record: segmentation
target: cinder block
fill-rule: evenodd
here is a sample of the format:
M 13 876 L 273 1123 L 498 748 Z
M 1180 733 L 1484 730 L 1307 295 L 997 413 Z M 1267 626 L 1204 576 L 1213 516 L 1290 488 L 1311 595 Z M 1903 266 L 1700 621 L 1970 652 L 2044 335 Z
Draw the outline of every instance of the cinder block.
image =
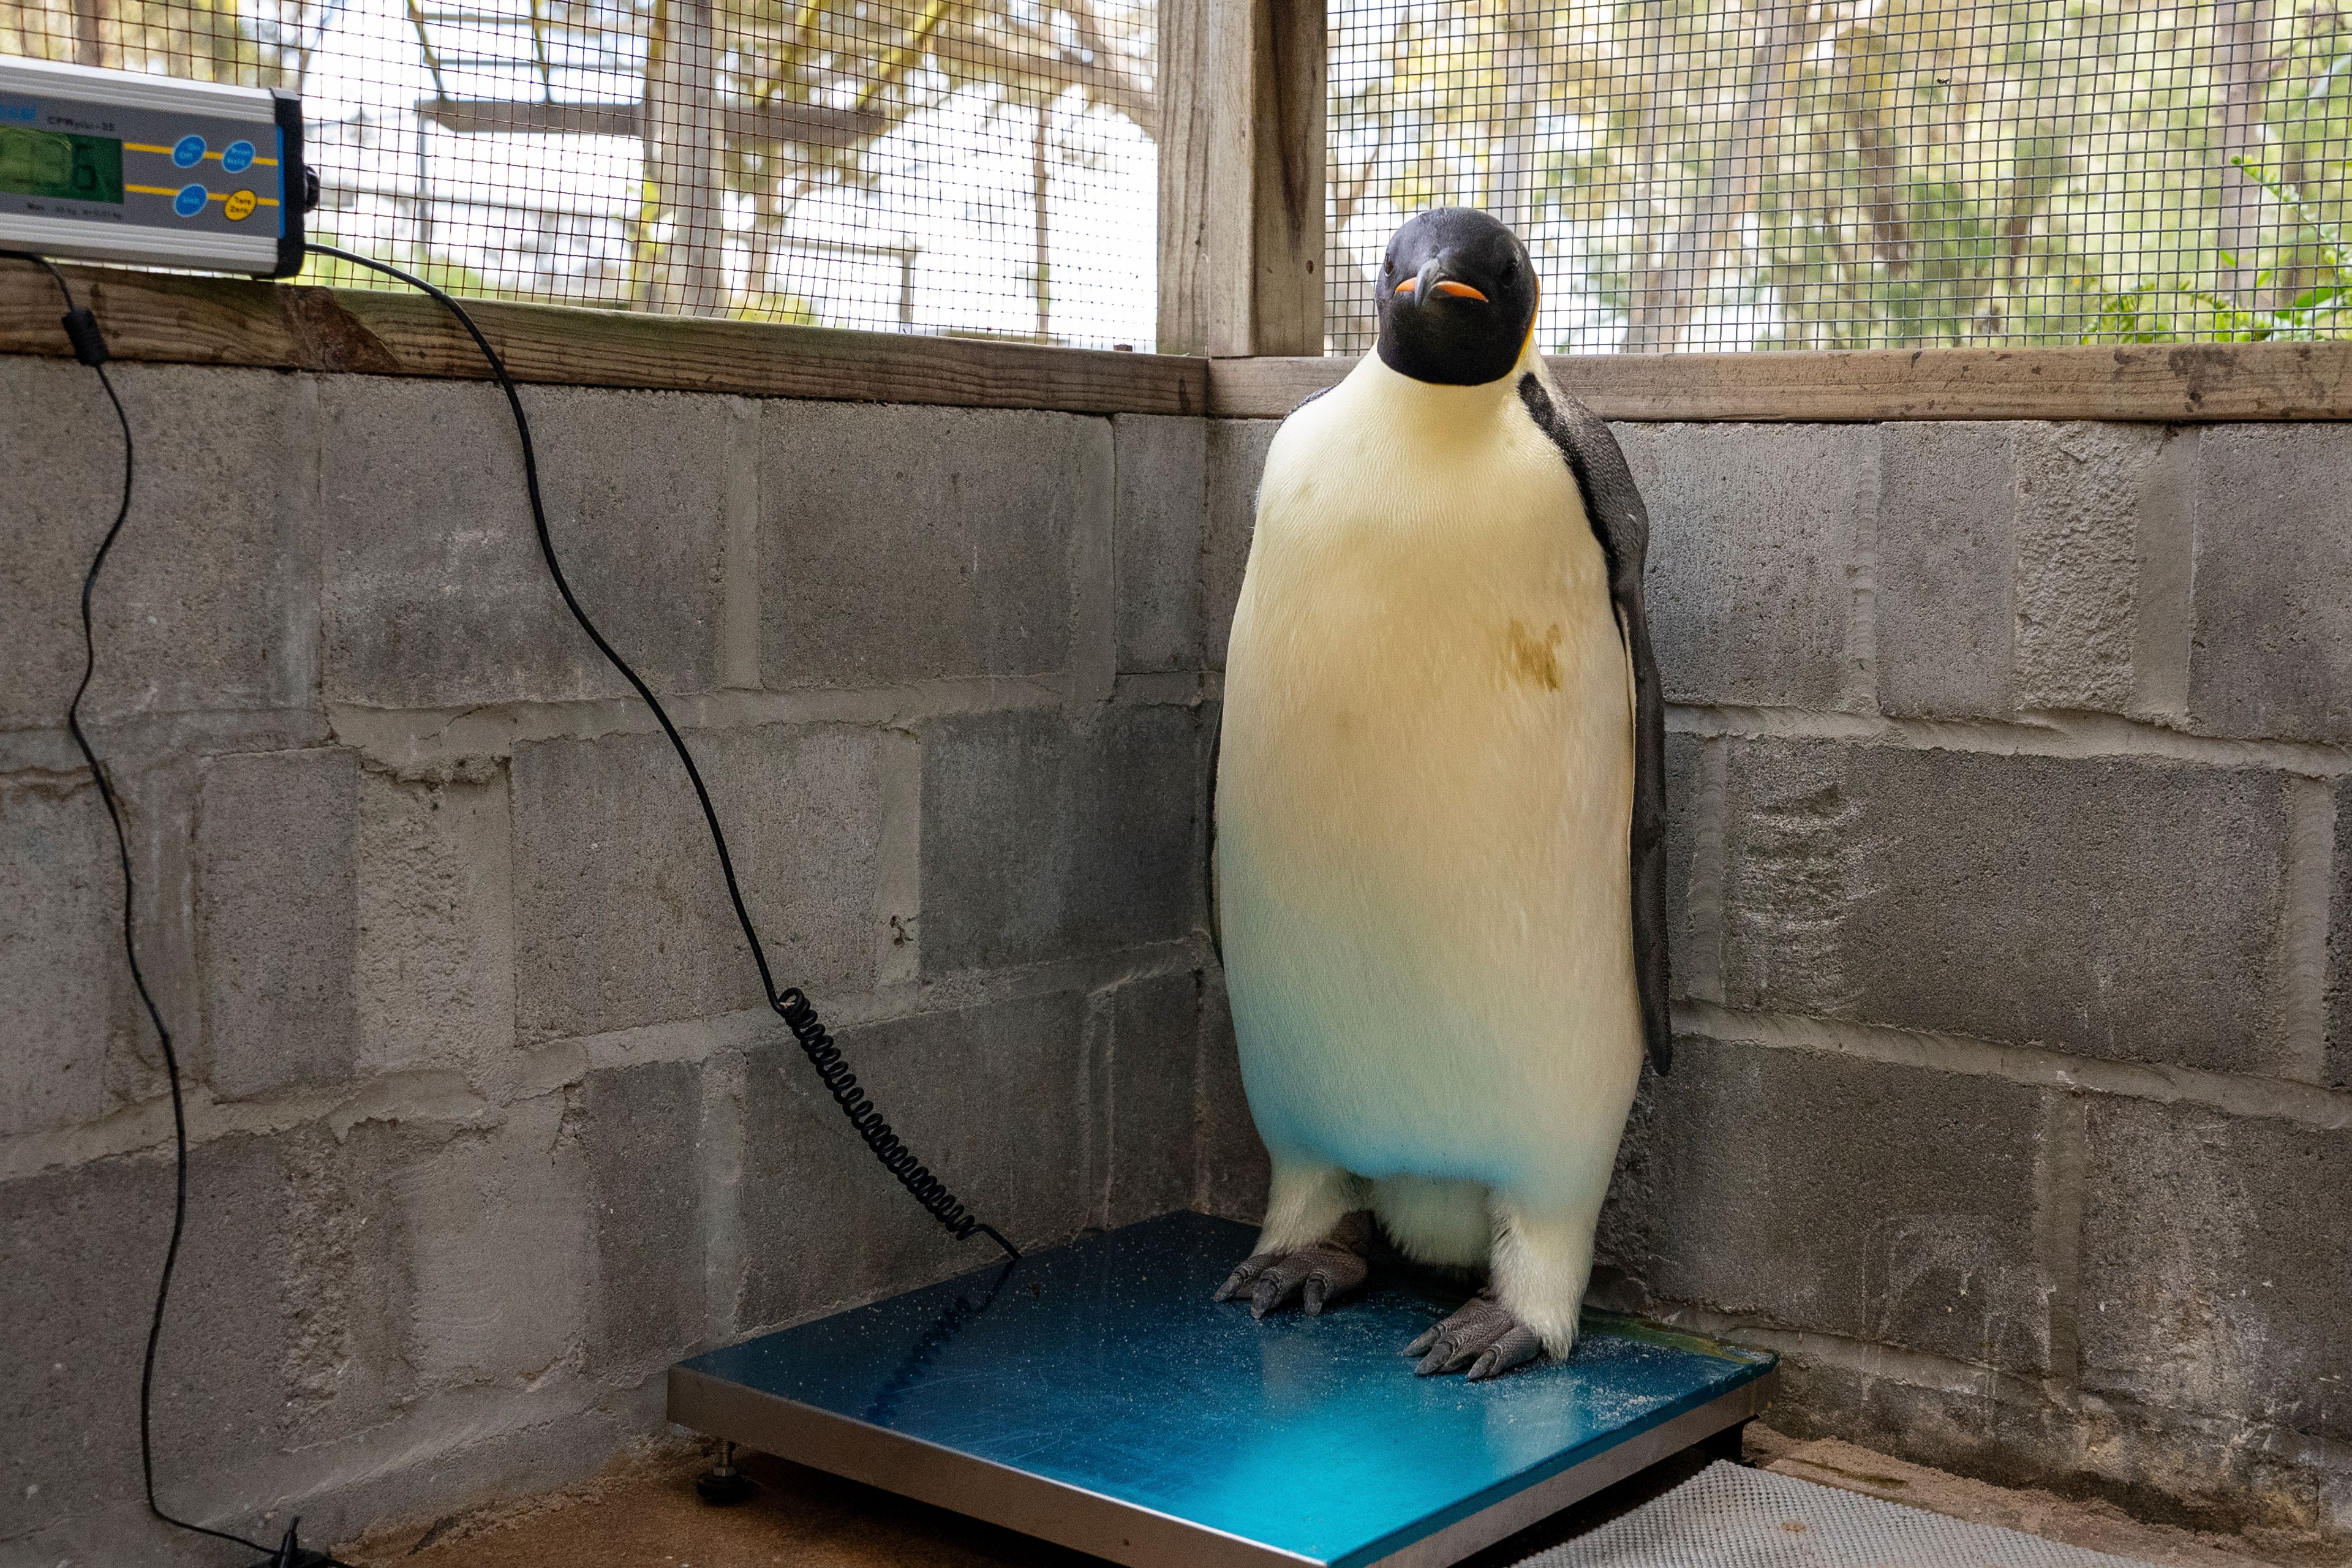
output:
M 321 383 L 325 500 L 330 532 L 326 623 L 327 694 L 333 700 L 383 708 L 620 696 L 629 689 L 572 620 L 540 559 L 524 488 L 520 452 L 502 395 L 492 386 L 353 376 Z M 531 388 L 526 392 L 552 540 L 575 593 L 609 639 L 658 692 L 698 692 L 717 685 L 731 416 L 727 399 L 677 394 Z
M 167 1152 L 111 1158 L 7 1183 L 0 1195 L 0 1321 L 6 1321 L 9 1355 L 0 1359 L 0 1542 L 140 1494 L 136 1437 L 140 1359 L 172 1215 L 172 1164 Z M 154 1442 L 159 1491 L 168 1504 L 205 1514 L 187 1480 L 253 1467 L 286 1443 L 300 1391 L 294 1369 L 304 1335 L 319 1326 L 297 1281 L 316 1261 L 300 1200 L 306 1145 L 320 1142 L 314 1130 L 261 1137 L 238 1135 L 199 1143 L 191 1151 L 189 1216 L 156 1366 Z
M 308 384 L 276 372 L 119 364 L 111 370 L 138 443 L 137 478 L 131 515 L 108 562 L 95 603 L 99 670 L 84 712 L 102 716 L 136 711 L 305 706 L 315 700 L 316 520 L 309 475 L 317 456 Z M 90 372 L 74 363 L 12 357 L 0 363 L 0 395 L 26 419 L 0 451 L 0 490 L 11 498 L 11 542 L 0 561 L 0 728 L 59 725 L 82 668 L 79 595 L 90 556 L 115 519 L 122 482 L 121 441 L 113 412 Z
M 2178 504 L 2151 496 L 2151 488 L 2169 483 L 2169 468 L 2157 459 L 2178 432 L 2161 426 L 2090 423 L 2021 424 L 2015 431 L 2015 699 L 2024 709 L 2075 709 L 2123 712 L 2132 700 L 2140 512 L 2149 504 Z
M 1179 707 L 1099 709 L 1074 726 L 1055 711 L 1030 710 L 953 717 L 927 725 L 924 737 L 922 968 L 926 976 L 1015 965 L 1185 936 L 1201 918 L 1200 821 L 1205 755 L 1195 713 Z
M 371 1073 L 444 1067 L 463 1072 L 478 1089 L 503 1089 L 515 1068 L 515 968 L 509 789 L 504 770 L 493 763 L 476 763 L 416 780 L 372 770 L 362 773 L 359 800 L 359 884 L 364 890 L 357 930 L 358 1018 L 362 1068 Z
M 109 1053 L 126 1047 L 137 1018 L 121 945 L 121 880 L 112 841 L 95 787 L 37 779 L 0 786 L 0 885 L 11 890 L 0 902 L 0 1016 L 7 1017 L 10 1046 L 0 1053 L 0 1136 L 31 1132 L 96 1120 L 116 1107 L 108 1081 Z
M 356 1059 L 355 972 L 358 762 L 356 752 L 336 749 L 223 755 L 207 764 L 200 789 L 197 830 L 196 918 L 208 1080 L 217 1097 L 241 1100 L 292 1086 L 339 1082 L 349 1076 Z
M 1209 668 L 1223 669 L 1233 616 L 1245 570 L 1254 528 L 1258 488 L 1268 450 L 1280 424 L 1276 420 L 1209 420 L 1206 429 L 1206 515 L 1201 572 L 1202 621 L 1204 657 Z
M 560 1100 L 543 1097 L 515 1102 L 497 1125 L 457 1130 L 411 1152 L 396 1184 L 396 1246 L 408 1300 L 402 1360 L 425 1389 L 527 1382 L 566 1362 L 580 1345 L 592 1275 L 592 1224 L 581 1152 L 565 1137 Z M 622 1223 L 606 1211 L 607 1226 Z
M 929 1013 L 845 1029 L 836 1036 L 847 1060 L 894 1130 L 969 1210 L 1025 1248 L 1063 1241 L 1095 1219 L 1100 1195 L 1101 1108 L 1089 1102 L 1084 1046 L 1085 997 L 1066 992 L 953 1012 Z M 744 1173 L 739 1187 L 746 1268 L 739 1318 L 745 1329 L 798 1320 L 985 1264 L 1000 1255 L 984 1236 L 957 1244 L 872 1156 L 788 1038 L 752 1053 L 746 1093 Z
M 2000 715 L 2012 710 L 2015 645 L 2015 426 L 2008 423 L 1901 422 L 1883 426 L 1874 593 L 1879 707 L 1889 714 L 1927 716 Z
M 1207 422 L 1195 417 L 1121 415 L 1112 419 L 1117 482 L 1115 555 L 1118 668 L 1135 673 L 1201 668 L 1199 575 L 1205 518 Z
M 2215 426 L 2203 433 L 2196 492 L 2195 635 L 2190 658 L 2190 715 L 2193 727 L 2207 733 L 2336 742 L 2352 742 L 2352 429 L 2336 423 Z
M 1624 425 L 1612 427 L 1645 500 L 1652 526 L 1645 593 L 1665 691 L 1675 700 L 1830 709 L 1837 707 L 1845 686 L 1860 542 L 1879 502 L 1878 428 L 1868 426 Z
M 2352 781 L 2338 781 L 2335 793 L 2334 874 L 2330 904 L 2328 1080 L 2337 1088 L 2352 1088 Z
M 1725 998 L 1733 1006 L 1825 1016 L 2113 1058 L 2245 1072 L 2270 1072 L 2289 1063 L 2278 989 L 2287 834 L 2285 781 L 2278 774 L 2118 759 L 2067 759 L 1776 741 L 1734 744 L 1727 762 Z
M 1199 1154 L 1194 1205 L 1204 1212 L 1254 1223 L 1263 1219 L 1269 1175 L 1269 1161 L 1251 1114 L 1239 1065 L 1232 1016 L 1222 968 L 1212 970 L 1205 978 L 1201 1016 L 1197 1077 Z
M 2076 1412 L 2047 1394 L 2042 1379 L 1937 1364 L 1923 1370 L 1913 1358 L 1874 1354 L 1867 1348 L 1812 1338 L 1784 1345 L 1769 1419 L 1772 1431 L 1803 1440 L 1839 1438 L 1883 1454 L 2002 1486 L 2047 1491 L 2060 1477 L 2079 1483 L 2084 1468 L 2084 1426 Z M 2103 1447 L 2119 1426 L 2113 1413 L 2102 1412 L 2097 1429 Z M 2153 1488 L 2133 1498 L 2144 1510 L 2160 1503 Z
M 2352 1309 L 2344 1289 L 2345 1215 L 2352 1211 L 2352 1134 L 2272 1120 L 2233 1117 L 2205 1108 L 2096 1099 L 2088 1102 L 2088 1152 L 2077 1326 L 2084 1387 L 2133 1403 L 2194 1416 L 2237 1418 L 2340 1442 L 2352 1437 L 2352 1412 L 2340 1393 L 2352 1379 Z
M 1685 1037 L 1677 1040 L 1674 1074 L 1644 1082 L 1651 1103 L 1633 1132 L 1609 1224 L 1615 1262 L 1658 1300 L 1692 1303 L 1788 1326 L 1904 1346 L 2014 1371 L 2048 1364 L 2047 1277 L 2035 1254 L 2036 1170 L 2042 1118 L 2038 1092 L 2000 1079 L 1890 1066 L 1857 1058 Z
M 137 1452 L 121 1435 L 136 1432 L 136 1351 L 143 1336 L 157 1264 L 170 1222 L 170 1166 L 159 1161 L 114 1160 L 8 1183 L 0 1194 L 0 1314 L 9 1325 L 10 1352 L 0 1369 L 0 1541 L 11 1541 L 57 1521 L 136 1493 L 140 1481 Z
M 90 372 L 70 362 L 11 357 L 0 362 L 0 395 L 31 418 L 0 453 L 0 479 L 12 500 L 12 548 L 0 552 L 0 723 L 12 728 L 60 724 L 79 675 L 81 658 L 78 595 L 89 555 L 112 522 L 121 479 L 121 447 L 110 408 Z M 101 603 L 103 630 L 115 630 L 110 603 Z
M 701 1066 L 689 1061 L 655 1062 L 593 1072 L 572 1093 L 562 1135 L 576 1152 L 586 1179 L 592 1283 L 588 1306 L 587 1368 L 599 1375 L 625 1381 L 650 1373 L 701 1339 L 704 1326 L 705 1258 L 701 1180 Z
M 878 685 L 935 678 L 1052 674 L 1066 665 L 1071 644 L 1071 552 L 1080 529 L 1108 529 L 1113 507 L 1113 452 L 1108 421 L 1058 413 L 771 401 L 761 408 L 761 674 L 768 688 Z
M 1693 929 L 1690 900 L 1696 834 L 1700 821 L 1701 756 L 1706 742 L 1690 734 L 1668 733 L 1665 744 L 1667 820 L 1665 889 L 1670 965 L 1670 996 L 1693 994 L 1690 984 L 1694 971 L 1696 934 Z
M 311 1125 L 281 1141 L 277 1178 L 288 1204 L 284 1223 L 269 1239 L 278 1253 L 276 1289 L 282 1356 L 282 1427 L 287 1449 L 298 1450 L 381 1429 L 425 1393 L 415 1361 L 415 1290 L 420 1279 L 431 1286 L 432 1274 L 417 1269 L 411 1205 L 420 1194 L 417 1173 L 453 1140 L 483 1134 L 446 1121 L 387 1110 L 345 1128 Z M 566 1318 L 575 1308 L 534 1306 Z M 250 1234 L 235 1239 L 250 1247 Z
M 1108 1071 L 1107 1214 L 1103 1223 L 1113 1226 L 1190 1206 L 1197 1165 L 1196 1124 L 1201 976 L 1191 973 L 1129 981 L 1102 999 L 1109 1015 L 1106 1043 Z
M 762 1006 L 763 1000 L 688 781 L 666 740 L 656 733 L 519 745 L 512 760 L 517 1030 L 527 1043 Z M 845 726 L 772 727 L 687 736 L 730 839 L 740 883 L 782 984 L 798 984 L 819 993 L 868 989 L 889 910 L 877 906 L 882 797 L 883 737 Z

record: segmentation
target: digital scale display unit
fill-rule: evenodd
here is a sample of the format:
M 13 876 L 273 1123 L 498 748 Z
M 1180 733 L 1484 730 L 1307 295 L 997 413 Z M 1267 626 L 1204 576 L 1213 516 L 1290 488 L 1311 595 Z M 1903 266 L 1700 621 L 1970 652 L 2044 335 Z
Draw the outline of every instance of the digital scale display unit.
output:
M 303 216 L 314 199 L 315 182 L 304 167 L 299 99 L 289 93 L 10 58 L 0 60 L 0 246 L 48 255 L 275 277 L 292 276 L 303 263 Z

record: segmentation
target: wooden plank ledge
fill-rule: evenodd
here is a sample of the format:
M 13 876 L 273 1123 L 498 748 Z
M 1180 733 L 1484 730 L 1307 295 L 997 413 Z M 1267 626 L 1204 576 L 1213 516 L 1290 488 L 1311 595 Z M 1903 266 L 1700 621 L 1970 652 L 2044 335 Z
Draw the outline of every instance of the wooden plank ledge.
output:
M 2172 423 L 2352 419 L 2352 342 L 2058 347 L 1552 356 L 1547 361 L 1562 387 L 1608 419 L 1631 422 L 1870 422 L 1905 420 L 2098 420 Z M 1281 418 L 1313 391 L 1336 383 L 1356 362 L 1348 359 L 1262 358 L 1211 362 L 1209 413 L 1224 417 Z
M 1196 358 L 470 300 L 464 302 L 519 382 L 837 400 L 1108 413 L 1202 414 L 1206 407 L 1206 361 Z M 77 298 L 94 310 L 112 353 L 121 360 L 480 380 L 489 374 L 477 348 L 438 303 L 415 292 L 332 289 L 66 265 Z M 48 276 L 23 263 L 0 263 L 0 353 L 68 355 L 58 294 Z
M 1328 357 L 1218 360 L 469 300 L 467 306 L 521 382 L 803 398 L 1069 411 L 1278 418 L 1355 363 Z M 1608 418 L 1625 421 L 1853 422 L 1927 419 L 2094 419 L 2168 423 L 2352 420 L 2352 342 L 1553 357 L 1549 363 L 1564 386 Z M 75 265 L 64 268 L 121 360 L 481 380 L 488 373 L 473 345 L 433 300 L 407 292 L 327 289 Z M 57 294 L 46 276 L 20 263 L 0 266 L 0 353 L 65 356 Z

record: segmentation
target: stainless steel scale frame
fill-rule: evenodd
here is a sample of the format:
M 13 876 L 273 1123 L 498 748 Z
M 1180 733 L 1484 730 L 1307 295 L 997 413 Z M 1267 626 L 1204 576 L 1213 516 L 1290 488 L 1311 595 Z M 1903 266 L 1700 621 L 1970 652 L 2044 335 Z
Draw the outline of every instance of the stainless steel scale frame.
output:
M 1244 1307 L 1209 1299 L 1255 1237 L 1249 1226 L 1178 1213 L 693 1358 L 670 1370 L 667 1415 L 673 1422 L 743 1446 L 1138 1568 L 1318 1564 L 1329 1568 L 1435 1568 L 1456 1561 L 1762 1411 L 1773 1392 L 1777 1358 L 1614 1315 L 1590 1313 L 1573 1355 L 1475 1385 L 1457 1377 L 1416 1378 L 1401 1348 L 1459 1301 L 1415 1280 L 1384 1282 L 1313 1319 L 1290 1311 L 1255 1321 Z

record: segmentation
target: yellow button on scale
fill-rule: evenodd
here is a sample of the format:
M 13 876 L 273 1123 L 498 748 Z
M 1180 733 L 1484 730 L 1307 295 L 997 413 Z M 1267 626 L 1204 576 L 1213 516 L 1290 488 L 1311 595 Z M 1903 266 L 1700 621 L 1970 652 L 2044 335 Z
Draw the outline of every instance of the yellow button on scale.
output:
M 238 191 L 227 195 L 224 208 L 224 216 L 231 221 L 240 221 L 250 216 L 257 206 L 257 196 L 250 191 Z

